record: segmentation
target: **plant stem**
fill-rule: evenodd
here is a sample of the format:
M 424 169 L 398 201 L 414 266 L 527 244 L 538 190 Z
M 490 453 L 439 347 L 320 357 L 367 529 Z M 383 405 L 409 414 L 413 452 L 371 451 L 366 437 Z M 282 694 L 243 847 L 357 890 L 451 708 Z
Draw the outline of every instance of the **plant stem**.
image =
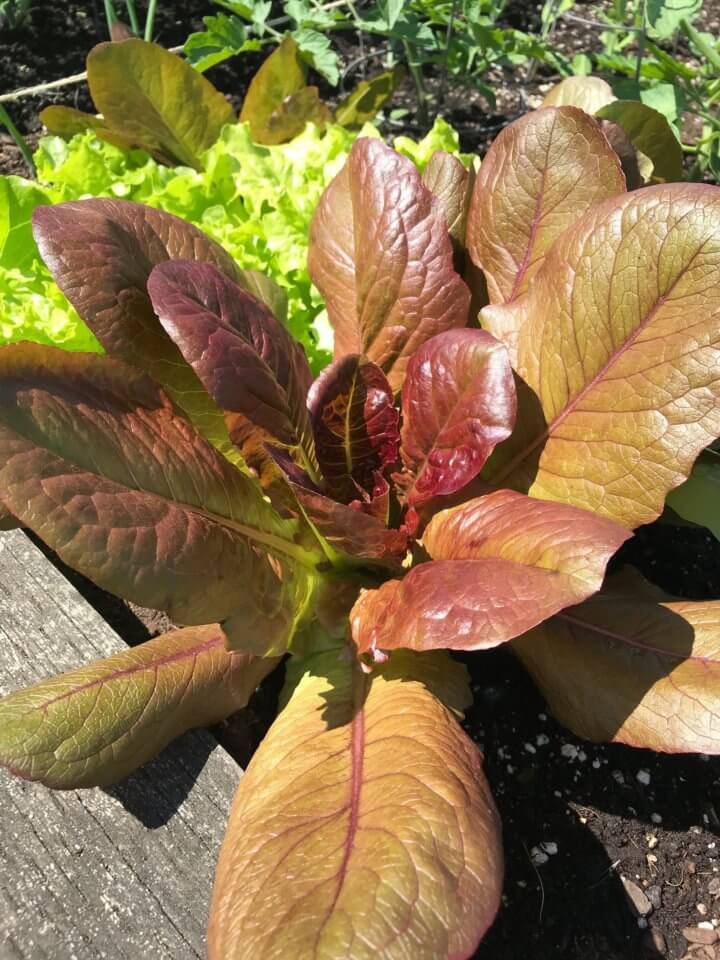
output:
M 36 172 L 31 152 L 26 141 L 15 125 L 4 107 L 0 105 L 0 123 L 4 125 L 20 151 L 24 161 L 28 168 L 32 178 L 36 178 Z
M 457 13 L 458 0 L 453 0 L 453 2 L 447 26 L 445 41 L 445 45 L 443 69 L 438 97 L 439 103 L 444 107 L 445 101 L 446 89 L 449 77 L 449 65 L 450 45 L 452 38 L 454 28 L 454 24 Z
M 638 85 L 640 80 L 642 64 L 644 56 L 646 39 L 646 4 L 645 0 L 640 0 L 640 4 L 638 13 L 639 23 L 638 43 L 636 60 L 635 75 L 635 81 Z
M 428 96 L 425 88 L 421 65 L 417 61 L 417 51 L 411 43 L 407 41 L 403 41 L 403 45 L 405 49 L 409 70 L 416 88 L 418 100 L 418 109 L 417 114 L 419 123 L 423 126 L 427 126 L 428 122 Z
M 154 22 L 156 10 L 157 0 L 149 0 L 146 17 L 144 32 L 144 37 L 145 41 L 150 42 L 152 41 L 154 26 Z
M 104 7 L 107 27 L 109 36 L 112 36 L 112 28 L 114 24 L 118 22 L 118 18 L 112 2 L 112 0 L 104 0 Z
M 137 37 L 139 34 L 139 24 L 135 4 L 135 0 L 125 0 L 126 9 L 128 14 L 129 22 L 132 31 Z

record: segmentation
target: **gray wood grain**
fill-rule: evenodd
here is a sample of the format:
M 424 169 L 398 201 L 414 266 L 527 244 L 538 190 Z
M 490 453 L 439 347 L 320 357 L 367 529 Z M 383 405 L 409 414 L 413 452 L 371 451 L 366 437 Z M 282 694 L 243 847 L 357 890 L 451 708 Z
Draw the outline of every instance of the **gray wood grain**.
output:
M 181 738 L 153 762 L 113 789 L 57 792 L 0 773 L 0 960 L 122 960 L 179 960 L 205 956 L 205 928 L 215 862 L 241 769 L 207 732 L 197 730 Z M 124 648 L 123 641 L 20 531 L 0 533 L 0 694 Z

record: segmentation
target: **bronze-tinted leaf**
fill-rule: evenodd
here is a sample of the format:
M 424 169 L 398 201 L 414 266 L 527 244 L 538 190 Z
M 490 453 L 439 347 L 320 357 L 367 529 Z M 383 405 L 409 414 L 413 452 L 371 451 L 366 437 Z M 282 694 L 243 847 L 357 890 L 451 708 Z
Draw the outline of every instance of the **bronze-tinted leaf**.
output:
M 103 118 L 77 109 L 61 105 L 52 105 L 41 110 L 38 117 L 49 133 L 68 139 L 77 134 L 103 127 L 104 123 Z
M 154 308 L 165 330 L 217 405 L 225 413 L 231 439 L 235 440 L 235 420 L 245 438 L 247 420 L 258 428 L 270 443 L 291 449 L 313 480 L 318 481 L 318 472 L 306 399 L 312 376 L 304 351 L 265 305 L 261 303 L 209 263 L 176 260 L 158 265 L 151 273 L 147 287 Z
M 270 506 L 257 483 L 227 462 L 194 430 L 157 385 L 138 370 L 110 358 L 21 343 L 0 348 L 0 485 L 7 508 L 46 542 L 70 565 L 108 590 L 144 606 L 166 610 L 176 623 L 193 624 L 222 620 L 232 646 L 258 653 L 283 653 L 308 609 L 317 581 L 315 567 L 325 556 L 296 542 L 302 532 L 296 521 L 282 520 Z
M 397 64 L 393 69 L 384 71 L 366 80 L 359 81 L 357 85 L 340 103 L 336 108 L 334 114 L 334 121 L 349 129 L 358 130 L 367 122 L 371 122 L 382 107 L 391 97 L 404 78 L 406 71 L 402 64 Z
M 620 126 L 634 147 L 650 160 L 651 166 L 645 179 L 655 183 L 679 181 L 683 179 L 683 157 L 682 148 L 667 119 L 656 110 L 641 102 L 632 100 L 618 100 L 605 106 L 596 113 L 599 118 L 611 121 Z
M 493 304 L 514 301 L 527 290 L 555 239 L 595 204 L 624 192 L 625 184 L 618 158 L 592 118 L 576 107 L 552 107 L 531 112 L 505 128 L 495 140 L 484 158 L 476 179 L 467 226 L 467 246 L 473 259 L 486 273 L 490 300 Z M 490 313 L 484 325 L 498 337 Z
M 308 405 L 311 415 L 318 458 L 329 494 L 332 498 L 348 503 L 364 495 L 371 495 L 384 468 L 396 462 L 399 443 L 398 412 L 395 407 L 394 394 L 382 370 L 375 364 L 357 355 L 349 355 L 336 361 L 324 370 L 313 384 L 308 397 Z
M 470 295 L 466 286 L 453 269 L 452 249 L 442 211 L 411 162 L 375 139 L 363 138 L 356 140 L 346 164 L 324 193 L 311 223 L 308 266 L 313 280 L 324 296 L 335 335 L 335 356 L 339 358 L 348 354 L 364 354 L 384 370 L 395 392 L 401 387 L 408 359 L 421 344 L 437 333 L 466 324 Z
M 401 580 L 389 581 L 377 590 L 363 591 L 351 614 L 352 633 L 360 654 L 399 648 L 426 650 L 434 648 L 481 649 L 511 640 L 556 612 L 591 595 L 600 588 L 608 560 L 630 534 L 623 527 L 576 508 L 536 500 L 508 491 L 499 491 L 437 514 L 427 527 L 422 542 L 434 561 L 416 566 Z
M 88 83 L 95 106 L 103 116 L 105 126 L 163 159 L 168 158 L 201 170 L 201 153 L 217 141 L 223 125 L 234 122 L 234 114 L 231 106 L 206 78 L 178 56 L 155 44 L 136 38 L 117 43 L 102 43 L 93 48 L 87 59 Z
M 512 643 L 514 650 L 534 677 L 556 717 L 577 734 L 595 741 L 614 741 L 658 751 L 720 753 L 720 601 L 699 602 L 674 600 L 643 582 L 642 578 L 624 573 L 612 579 L 601 593 L 555 617 Z
M 464 268 L 464 259 L 462 255 L 465 249 L 466 225 L 475 179 L 475 171 L 466 169 L 457 157 L 444 151 L 436 151 L 431 157 L 423 174 L 424 183 L 439 202 L 443 210 L 455 251 L 455 262 L 458 272 L 462 273 Z
M 296 957 L 304 960 L 432 957 L 436 960 L 463 960 L 470 957 L 495 916 L 501 892 L 502 862 L 499 821 L 482 772 L 482 755 L 457 724 L 452 712 L 468 704 L 464 669 L 439 655 L 395 655 L 369 679 L 343 655 L 333 651 L 290 663 L 290 698 L 251 762 L 241 782 L 220 856 L 210 919 L 209 957 L 214 960 Z
M 319 99 L 317 87 L 305 87 L 306 68 L 301 58 L 297 42 L 288 34 L 262 65 L 253 78 L 246 94 L 240 116 L 240 121 L 248 123 L 252 137 L 257 143 L 276 144 L 289 140 L 301 132 L 308 121 L 324 122 L 330 118 L 330 112 Z
M 0 500 L 0 531 L 7 531 L 18 528 L 20 525 L 16 519 L 8 510 L 4 504 Z
M 720 434 L 720 234 L 720 190 L 696 183 L 648 187 L 602 205 L 567 231 L 551 250 L 525 298 L 502 309 L 515 313 L 516 328 L 520 331 L 517 370 L 525 385 L 519 393 L 518 424 L 512 438 L 499 447 L 489 465 L 488 480 L 548 499 L 571 503 L 634 527 L 652 520 L 661 513 L 667 492 L 685 480 L 698 453 Z
M 319 534 L 341 558 L 345 556 L 370 566 L 377 562 L 397 570 L 407 550 L 407 535 L 401 530 L 389 529 L 376 517 L 358 508 L 339 503 L 314 491 L 290 484 L 306 518 Z
M 179 629 L 110 657 L 33 685 L 0 700 L 0 763 L 16 775 L 62 789 L 107 785 L 118 781 L 161 751 L 171 740 L 192 728 L 218 722 L 245 706 L 257 686 L 279 661 L 226 652 L 223 633 L 217 624 Z
M 33 231 L 41 253 L 59 286 L 109 354 L 141 368 L 168 390 L 173 400 L 188 414 L 201 432 L 226 454 L 235 457 L 223 417 L 158 321 L 147 292 L 147 282 L 153 266 L 171 259 L 192 259 L 211 263 L 233 280 L 248 286 L 233 260 L 220 246 L 194 226 L 167 213 L 125 200 L 93 199 L 36 208 L 33 218 Z
M 546 95 L 542 103 L 542 107 L 558 106 L 573 106 L 581 109 L 589 114 L 594 114 L 603 107 L 617 99 L 614 94 L 609 83 L 601 78 L 592 76 L 571 76 L 565 78 L 554 86 Z
M 314 86 L 307 86 L 285 98 L 268 119 L 265 130 L 255 139 L 259 142 L 267 145 L 286 143 L 302 133 L 307 123 L 311 122 L 322 128 L 332 119 L 331 109 L 321 100 L 318 88 Z
M 515 421 L 516 401 L 513 377 L 506 348 L 486 331 L 466 329 L 449 331 L 432 338 L 417 351 L 410 360 L 402 393 L 403 422 L 401 452 L 404 471 L 393 478 L 408 505 L 416 506 L 438 495 L 453 493 L 463 487 L 479 473 L 495 445 L 509 436 Z

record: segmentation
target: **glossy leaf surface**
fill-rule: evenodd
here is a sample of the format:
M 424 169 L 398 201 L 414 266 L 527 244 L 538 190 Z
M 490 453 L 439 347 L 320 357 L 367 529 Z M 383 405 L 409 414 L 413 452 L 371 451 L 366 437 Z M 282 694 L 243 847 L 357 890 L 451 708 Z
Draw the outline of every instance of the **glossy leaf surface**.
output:
M 531 112 L 508 126 L 496 138 L 484 158 L 476 179 L 467 226 L 467 245 L 473 259 L 486 273 L 490 303 L 512 302 L 527 291 L 553 242 L 573 223 L 596 204 L 625 192 L 625 183 L 618 158 L 592 118 L 576 107 L 552 107 Z M 482 324 L 498 336 L 494 324 Z
M 202 152 L 216 142 L 224 125 L 235 120 L 232 107 L 211 83 L 182 59 L 159 46 L 139 39 L 131 39 L 120 43 L 102 43 L 93 48 L 87 59 L 88 82 L 93 100 L 106 125 L 164 159 L 170 159 L 200 170 Z
M 518 424 L 512 438 L 496 450 L 488 477 L 493 483 L 527 491 L 536 496 L 575 504 L 633 527 L 653 520 L 662 510 L 667 492 L 685 480 L 698 453 L 720 434 L 720 289 L 716 280 L 720 269 L 720 190 L 690 183 L 646 188 L 610 202 L 585 216 L 554 245 L 525 298 L 507 307 L 520 334 L 517 371 L 527 386 L 519 391 Z
M 511 640 L 556 612 L 591 595 L 600 588 L 608 560 L 630 534 L 619 525 L 571 507 L 536 500 L 508 491 L 499 491 L 435 515 L 424 533 L 423 544 L 434 561 L 415 566 L 402 580 L 388 581 L 377 590 L 363 591 L 351 614 L 352 635 L 360 653 L 406 648 L 422 651 L 434 648 L 483 649 Z
M 235 440 L 234 423 L 239 416 L 243 433 L 247 420 L 261 431 L 269 442 L 298 450 L 315 475 L 312 434 L 306 404 L 306 396 L 312 380 L 309 364 L 302 348 L 267 308 L 211 264 L 178 260 L 158 265 L 148 279 L 148 294 L 163 327 L 219 408 L 225 412 L 231 439 Z
M 242 283 L 243 275 L 222 248 L 194 226 L 172 215 L 132 202 L 107 199 L 93 199 L 59 204 L 35 210 L 33 221 L 34 234 L 42 255 L 59 286 L 109 354 L 143 369 L 166 389 L 177 404 L 185 410 L 204 435 L 225 452 L 231 447 L 222 415 L 202 387 L 197 377 L 163 329 L 154 312 L 147 290 L 147 282 L 153 266 L 171 259 L 193 259 L 211 263 L 229 277 Z
M 213 960 L 292 957 L 314 960 L 353 956 L 354 960 L 392 960 L 419 955 L 460 960 L 470 957 L 496 913 L 503 879 L 499 821 L 482 772 L 482 755 L 461 730 L 450 710 L 462 709 L 468 701 L 464 669 L 442 657 L 400 654 L 369 677 L 333 650 L 290 665 L 291 694 L 242 779 L 219 860 L 210 922 L 209 956 Z
M 534 677 L 556 717 L 577 734 L 595 741 L 614 741 L 658 751 L 720 754 L 720 601 L 697 602 L 673 600 L 635 575 L 615 576 L 600 594 L 546 622 L 513 643 L 513 649 Z
M 376 477 L 387 466 L 397 461 L 399 442 L 398 412 L 395 407 L 394 394 L 382 370 L 375 364 L 356 355 L 349 355 L 336 361 L 324 370 L 314 383 L 308 397 L 318 459 L 330 494 L 334 498 L 348 504 L 364 492 L 371 495 L 376 484 Z
M 452 250 L 443 213 L 412 163 L 377 140 L 362 137 L 356 141 L 345 165 L 323 194 L 311 224 L 308 266 L 313 280 L 325 298 L 330 320 L 335 332 L 335 356 L 339 358 L 349 354 L 363 354 L 382 368 L 395 392 L 401 387 L 408 359 L 423 342 L 441 331 L 466 325 L 470 292 L 453 269 Z
M 104 588 L 144 606 L 166 610 L 175 622 L 190 624 L 232 618 L 230 643 L 256 653 L 283 652 L 305 612 L 315 585 L 314 564 L 323 557 L 297 545 L 298 523 L 282 520 L 268 504 L 256 482 L 232 466 L 213 449 L 144 374 L 120 362 L 90 354 L 73 354 L 54 348 L 23 344 L 0 349 L 0 488 L 9 510 L 43 539 L 68 563 Z
M 161 751 L 171 740 L 194 727 L 218 722 L 245 705 L 259 683 L 278 662 L 225 651 L 223 631 L 216 624 L 182 629 L 148 641 L 136 647 L 21 690 L 0 700 L 0 763 L 16 775 L 62 789 L 107 785 L 118 781 Z
M 416 506 L 438 495 L 452 493 L 462 488 L 479 473 L 495 445 L 508 437 L 514 425 L 516 409 L 515 386 L 506 348 L 486 331 L 467 329 L 446 332 L 433 338 L 421 347 L 410 360 L 402 393 L 403 422 L 401 452 L 404 471 L 395 478 L 405 502 Z

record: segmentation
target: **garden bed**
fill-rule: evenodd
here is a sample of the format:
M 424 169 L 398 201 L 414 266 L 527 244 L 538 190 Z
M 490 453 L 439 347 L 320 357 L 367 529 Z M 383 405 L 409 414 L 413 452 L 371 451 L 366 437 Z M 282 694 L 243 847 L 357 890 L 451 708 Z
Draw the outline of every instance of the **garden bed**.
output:
M 463 658 L 471 672 L 475 702 L 465 721 L 466 729 L 484 750 L 487 776 L 502 817 L 507 862 L 503 907 L 474 960 L 644 960 L 685 958 L 689 945 L 681 931 L 720 918 L 720 805 L 714 806 L 720 791 L 720 759 L 692 756 L 666 756 L 620 745 L 592 744 L 574 736 L 554 721 L 526 672 L 507 651 L 497 650 Z M 720 597 L 720 543 L 704 529 L 658 523 L 640 530 L 614 561 L 614 566 L 630 562 L 664 590 L 696 600 Z M 168 619 L 113 597 L 61 563 L 46 547 L 46 554 L 129 645 L 135 645 L 169 628 Z M 282 676 L 278 671 L 269 677 L 245 710 L 212 731 L 240 765 L 246 765 L 273 719 Z M 650 900 L 652 911 L 642 918 L 627 897 L 622 878 L 636 884 Z
M 488 777 L 503 818 L 507 867 L 503 909 L 476 957 L 482 960 L 556 960 L 622 960 L 685 956 L 689 945 L 681 931 L 720 919 L 720 812 L 714 805 L 720 783 L 720 760 L 701 757 L 666 757 L 625 747 L 587 744 L 556 725 L 526 674 L 506 650 L 468 659 L 477 701 L 465 720 L 468 732 L 484 747 Z M 3 45 L 1 90 L 5 91 L 81 71 L 87 50 L 104 37 L 104 21 L 80 4 L 52 5 L 38 1 L 32 27 L 10 35 Z M 618 561 L 633 562 L 651 580 L 674 594 L 699 599 L 720 598 L 720 543 L 700 529 L 657 525 L 640 532 Z M 541 70 L 531 85 L 501 73 L 497 75 L 498 107 L 491 115 L 478 95 L 450 97 L 445 114 L 460 132 L 463 149 L 480 151 L 506 122 L 537 102 L 552 78 Z M 214 730 L 223 745 L 245 766 L 273 716 L 281 677 L 277 673 L 258 692 L 247 711 Z M 168 622 L 148 611 L 132 608 L 58 565 L 127 643 L 135 644 L 166 630 Z M 39 98 L 31 97 L 10 105 L 13 117 L 32 144 L 39 134 L 37 111 L 51 102 L 90 109 L 86 86 L 78 83 Z M 156 37 L 165 46 L 179 45 L 212 5 L 197 3 L 189 17 L 183 4 L 163 3 L 158 12 Z M 251 56 L 234 59 L 207 74 L 221 90 L 231 91 L 235 107 L 260 58 Z M 25 173 L 16 147 L 8 138 L 0 138 L 0 170 Z M 412 87 L 407 83 L 397 98 L 410 112 L 393 133 L 417 133 Z M 564 33 L 566 50 L 585 49 L 596 40 L 594 32 L 575 26 Z M 528 28 L 538 11 L 518 2 L 507 10 L 508 23 Z M 354 56 L 353 37 L 340 38 L 348 61 Z M 649 560 L 650 546 L 664 561 L 662 567 Z M 707 4 L 708 27 L 712 27 L 712 4 Z

